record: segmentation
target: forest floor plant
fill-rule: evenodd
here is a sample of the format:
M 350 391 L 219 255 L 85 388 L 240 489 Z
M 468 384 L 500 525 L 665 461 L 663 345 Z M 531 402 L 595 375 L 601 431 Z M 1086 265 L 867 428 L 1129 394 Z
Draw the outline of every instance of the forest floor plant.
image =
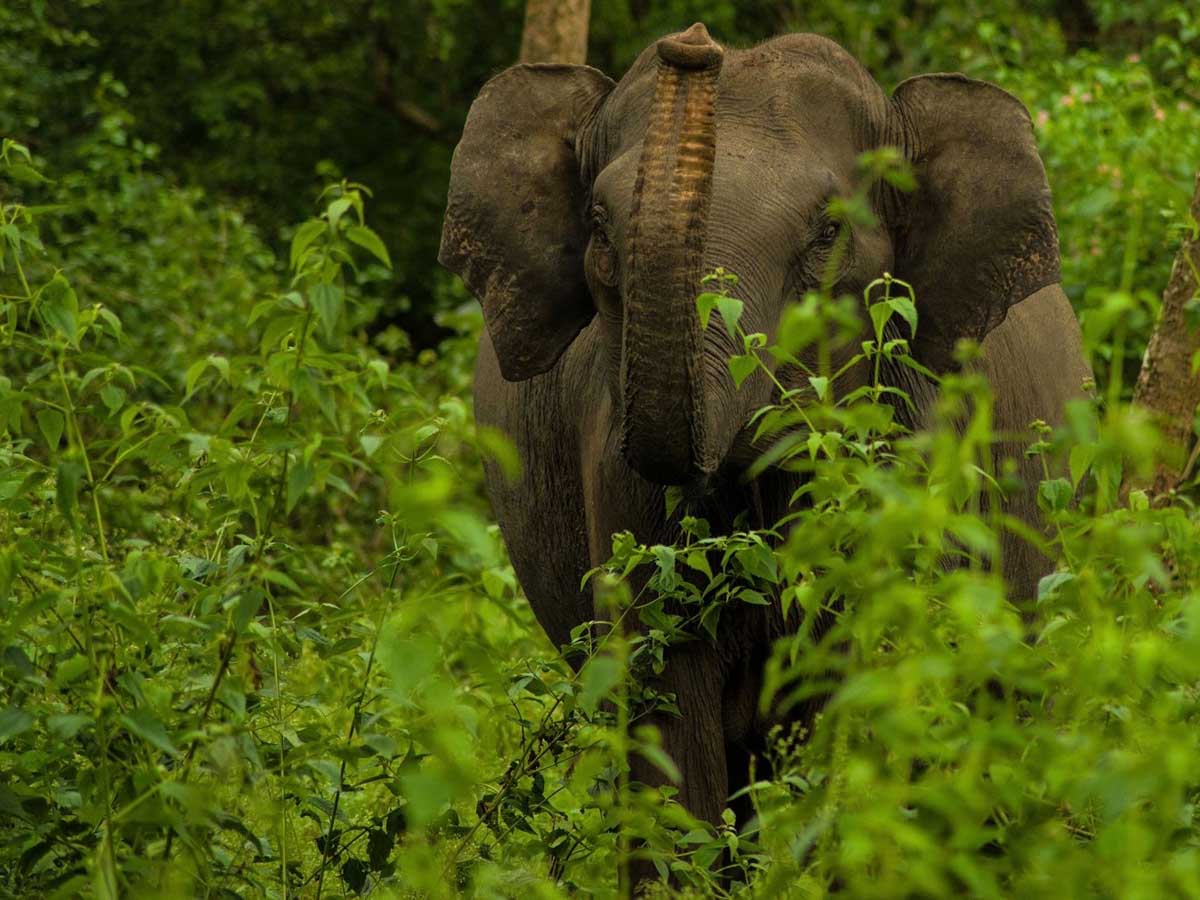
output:
M 736 333 L 745 352 L 729 361 L 734 379 L 804 358 L 803 349 L 851 332 L 864 304 L 872 332 L 858 350 L 875 375 L 861 391 L 843 394 L 823 348 L 802 390 L 786 391 L 755 421 L 771 464 L 803 471 L 806 481 L 786 522 L 717 536 L 670 494 L 681 537 L 676 545 L 640 546 L 630 534 L 614 535 L 612 560 L 589 575 L 604 613 L 559 654 L 547 647 L 520 593 L 480 494 L 479 454 L 519 466 L 502 439 L 474 428 L 465 396 L 477 316 L 448 321 L 463 333 L 434 354 L 392 363 L 362 327 L 388 253 L 365 222 L 366 188 L 342 181 L 324 193 L 320 215 L 293 230 L 287 280 L 278 282 L 252 230 L 233 214 L 202 214 L 189 196 L 123 167 L 106 221 L 163 242 L 174 269 L 112 268 L 42 238 L 84 228 L 67 180 L 49 184 L 20 144 L 0 148 L 0 751 L 0 892 L 21 897 L 614 896 L 629 854 L 648 856 L 676 891 L 697 896 L 1200 896 L 1200 745 L 1200 538 L 1187 484 L 1172 506 L 1152 509 L 1137 491 L 1121 502 L 1123 473 L 1152 459 L 1157 439 L 1111 381 L 1027 450 L 1047 461 L 1038 491 L 1044 534 L 1006 517 L 995 499 L 1016 486 L 988 463 L 993 440 L 987 386 L 969 370 L 942 380 L 938 427 L 915 435 L 900 428 L 881 366 L 913 364 L 897 323 L 919 328 L 911 292 L 887 276 L 857 299 L 811 292 L 788 309 L 775 340 L 743 332 L 728 273 L 716 273 L 697 303 L 704 325 Z M 719 639 L 724 610 L 779 598 L 801 626 L 771 651 L 763 710 L 825 700 L 805 730 L 777 732 L 746 795 L 753 819 L 700 824 L 674 802 L 676 769 L 641 718 L 672 703 L 651 687 L 674 642 Z M 1011 596 L 991 568 L 1004 529 L 1019 529 L 1057 562 L 1032 598 Z M 1119 291 L 1091 333 L 1122 358 L 1132 310 Z M 667 787 L 639 791 L 626 780 L 630 755 L 643 754 L 667 776 Z M 164 287 L 176 281 L 200 300 L 178 308 Z M 637 569 L 650 574 L 638 594 L 628 588 Z

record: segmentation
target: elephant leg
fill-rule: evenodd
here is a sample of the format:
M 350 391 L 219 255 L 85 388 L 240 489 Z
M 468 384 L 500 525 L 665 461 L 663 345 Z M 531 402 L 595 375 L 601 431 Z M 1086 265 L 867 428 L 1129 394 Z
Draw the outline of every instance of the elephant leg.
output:
M 728 794 L 728 778 L 721 702 L 721 673 L 717 655 L 712 647 L 701 641 L 673 647 L 667 654 L 667 664 L 663 675 L 655 679 L 654 687 L 661 692 L 674 695 L 680 714 L 652 711 L 635 719 L 633 726 L 648 724 L 655 726 L 661 736 L 662 748 L 679 768 L 678 801 L 696 817 L 711 823 L 719 822 Z M 667 776 L 639 754 L 630 763 L 632 779 L 648 786 L 658 786 L 668 782 Z
M 665 671 L 651 685 L 660 693 L 673 695 L 680 715 L 662 711 L 650 711 L 634 717 L 631 726 L 652 725 L 659 731 L 662 749 L 674 762 L 680 773 L 677 800 L 695 817 L 715 825 L 720 822 L 729 792 L 729 779 L 721 705 L 721 673 L 716 650 L 705 642 L 695 642 L 672 647 L 667 654 Z M 631 782 L 653 789 L 672 782 L 666 773 L 644 756 L 634 752 L 629 761 Z M 654 880 L 658 874 L 651 861 L 638 856 L 636 846 L 628 872 L 633 885 Z

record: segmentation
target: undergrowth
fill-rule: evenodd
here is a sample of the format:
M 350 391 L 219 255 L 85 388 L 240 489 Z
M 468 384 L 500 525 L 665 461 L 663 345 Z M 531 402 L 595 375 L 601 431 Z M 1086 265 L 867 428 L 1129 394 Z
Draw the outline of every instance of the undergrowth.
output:
M 841 396 L 837 373 L 818 369 L 759 418 L 776 464 L 805 472 L 804 498 L 777 527 L 716 536 L 681 507 L 679 544 L 648 547 L 618 533 L 610 562 L 590 575 L 603 619 L 581 625 L 562 653 L 545 645 L 516 583 L 479 491 L 478 456 L 490 453 L 514 473 L 521 463 L 498 436 L 475 429 L 466 396 L 475 314 L 446 317 L 459 334 L 434 352 L 397 362 L 397 335 L 367 333 L 374 289 L 391 261 L 366 219 L 367 188 L 343 180 L 325 191 L 318 216 L 293 229 L 284 279 L 253 229 L 230 211 L 211 212 L 135 165 L 120 171 L 110 239 L 146 250 L 145 265 L 101 265 L 71 243 L 95 202 L 68 178 L 50 184 L 21 145 L 5 141 L 0 161 L 0 777 L 0 889 L 14 896 L 611 896 L 628 855 L 647 855 L 676 891 L 715 896 L 1200 896 L 1197 824 L 1200 536 L 1187 492 L 1154 509 L 1142 494 L 1119 495 L 1125 473 L 1153 458 L 1156 437 L 1108 383 L 1027 449 L 1046 460 L 1037 496 L 1046 531 L 1024 533 L 1057 563 L 1032 597 L 1014 596 L 991 568 L 1003 531 L 1022 528 L 992 501 L 1016 486 L 988 463 L 993 435 L 987 385 L 970 373 L 944 379 L 935 428 L 914 435 L 899 426 L 879 366 L 915 365 L 889 323 L 919 324 L 906 286 L 884 278 L 864 301 L 873 332 L 860 351 L 876 375 L 865 389 Z M 770 651 L 764 709 L 828 698 L 802 731 L 777 730 L 749 796 L 750 822 L 697 823 L 674 802 L 674 790 L 633 791 L 626 776 L 633 753 L 678 775 L 641 716 L 673 700 L 654 691 L 653 676 L 678 641 L 719 640 L 725 611 L 778 598 L 801 624 Z M 740 309 L 718 279 L 698 303 L 707 327 L 728 327 L 745 349 L 729 363 L 738 380 L 839 330 L 864 300 L 806 296 L 788 310 L 776 341 L 739 330 Z M 1127 332 L 1129 308 L 1116 303 L 1090 336 L 1100 343 Z M 164 273 L 146 246 L 156 240 L 191 254 Z

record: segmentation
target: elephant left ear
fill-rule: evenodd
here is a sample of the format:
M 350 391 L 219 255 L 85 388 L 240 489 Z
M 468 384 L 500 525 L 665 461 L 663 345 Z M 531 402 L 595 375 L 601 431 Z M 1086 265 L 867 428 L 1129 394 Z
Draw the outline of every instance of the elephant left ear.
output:
M 901 200 L 902 212 L 896 223 L 896 275 L 913 285 L 920 319 L 914 349 L 915 355 L 936 372 L 952 369 L 955 343 L 964 338 L 980 341 L 1004 320 L 1009 308 L 1042 288 L 1060 280 L 1058 238 L 1045 171 L 1037 151 L 1031 119 L 1020 101 L 994 85 L 954 74 L 916 76 L 897 87 L 892 98 L 918 184 L 915 191 Z

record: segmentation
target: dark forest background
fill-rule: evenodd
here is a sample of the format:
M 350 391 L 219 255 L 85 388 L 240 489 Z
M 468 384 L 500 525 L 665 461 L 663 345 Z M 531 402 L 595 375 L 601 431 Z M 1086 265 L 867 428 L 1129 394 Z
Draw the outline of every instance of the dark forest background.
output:
M 434 265 L 451 155 L 471 101 L 485 80 L 517 59 L 523 18 L 522 0 L 245 3 L 104 1 L 7 3 L 0 17 L 0 132 L 27 144 L 60 171 L 82 166 L 98 140 L 130 145 L 138 151 L 140 164 L 174 182 L 197 187 L 243 211 L 269 247 L 277 250 L 328 179 L 345 175 L 372 186 L 376 222 L 395 262 L 381 317 L 402 327 L 417 348 L 433 346 L 444 335 L 435 315 L 462 298 Z M 1044 150 L 1061 209 L 1074 209 L 1075 193 L 1089 193 L 1088 219 L 1118 208 L 1127 215 L 1131 178 L 1116 185 L 1096 165 L 1114 166 L 1149 143 L 1161 184 L 1137 190 L 1178 211 L 1187 203 L 1194 151 L 1198 73 L 1196 13 L 1181 2 L 925 2 L 740 0 L 736 2 L 607 0 L 593 4 L 587 62 L 617 78 L 650 40 L 702 18 L 719 41 L 746 45 L 789 30 L 818 32 L 844 44 L 888 90 L 907 76 L 932 71 L 957 71 L 998 81 L 1044 115 L 1080 119 L 1083 111 L 1062 105 L 1072 87 L 1098 107 L 1078 136 L 1046 132 Z M 1161 100 L 1144 108 L 1110 108 L 1136 89 Z M 1158 208 L 1145 223 L 1156 240 L 1164 237 Z M 1147 252 L 1169 265 L 1165 243 L 1152 240 Z M 1170 125 L 1150 124 L 1157 108 L 1170 113 Z M 1103 100 L 1088 84 L 1096 75 L 1107 90 Z M 1077 138 L 1094 142 L 1082 159 Z M 1084 279 L 1069 271 L 1076 297 Z M 1144 122 L 1164 135 L 1141 134 Z

